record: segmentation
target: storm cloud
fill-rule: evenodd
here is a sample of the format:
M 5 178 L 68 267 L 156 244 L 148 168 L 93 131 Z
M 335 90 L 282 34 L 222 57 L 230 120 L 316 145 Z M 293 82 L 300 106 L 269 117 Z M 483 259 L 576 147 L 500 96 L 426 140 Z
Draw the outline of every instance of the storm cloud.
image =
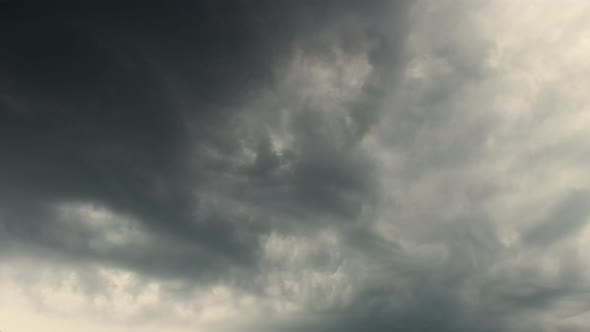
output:
M 566 4 L 462 1 L 221 1 L 171 2 L 123 4 L 33 5 L 6 3 L 0 13 L 0 314 L 0 329 L 19 332 L 47 326 L 65 331 L 194 331 L 583 331 L 589 329 L 590 277 L 587 261 L 590 179 L 587 174 L 589 83 L 588 6 L 573 1 Z

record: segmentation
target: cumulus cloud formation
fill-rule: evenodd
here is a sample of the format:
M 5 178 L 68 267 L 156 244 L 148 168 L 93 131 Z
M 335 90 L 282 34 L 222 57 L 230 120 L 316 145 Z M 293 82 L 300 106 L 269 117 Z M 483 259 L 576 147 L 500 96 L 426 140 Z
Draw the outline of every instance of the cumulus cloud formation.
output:
M 0 259 L 0 330 L 27 331 L 41 328 L 64 331 L 441 331 L 586 331 L 590 326 L 590 267 L 585 256 L 590 247 L 590 180 L 586 169 L 590 138 L 588 128 L 590 49 L 590 6 L 578 2 L 454 1 L 210 1 L 187 3 L 44 5 L 4 4 L 0 19 Z

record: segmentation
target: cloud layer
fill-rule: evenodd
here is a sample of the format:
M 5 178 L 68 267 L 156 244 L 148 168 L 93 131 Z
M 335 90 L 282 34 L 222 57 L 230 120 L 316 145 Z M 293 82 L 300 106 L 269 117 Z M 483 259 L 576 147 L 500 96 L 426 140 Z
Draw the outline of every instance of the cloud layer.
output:
M 587 261 L 590 182 L 587 174 L 589 82 L 590 50 L 587 19 L 590 8 L 582 3 L 446 2 L 331 1 L 286 3 L 271 1 L 208 1 L 191 4 L 157 4 L 130 6 L 7 6 L 0 20 L 3 49 L 0 53 L 0 249 L 0 328 L 15 332 L 46 326 L 61 330 L 274 331 L 585 331 L 590 325 L 589 271 Z

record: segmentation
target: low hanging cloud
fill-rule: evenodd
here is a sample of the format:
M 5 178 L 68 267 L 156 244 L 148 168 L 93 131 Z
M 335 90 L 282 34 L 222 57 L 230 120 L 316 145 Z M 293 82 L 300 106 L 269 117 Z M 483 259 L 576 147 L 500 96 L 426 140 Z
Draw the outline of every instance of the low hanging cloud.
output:
M 590 182 L 586 171 L 588 108 L 588 15 L 590 7 L 579 2 L 553 3 L 477 2 L 331 1 L 284 3 L 271 1 L 208 1 L 191 4 L 163 3 L 124 5 L 6 5 L 1 17 L 0 86 L 0 266 L 0 329 L 16 331 L 50 327 L 64 331 L 162 331 L 428 331 L 584 331 L 590 327 L 590 276 L 587 262 Z

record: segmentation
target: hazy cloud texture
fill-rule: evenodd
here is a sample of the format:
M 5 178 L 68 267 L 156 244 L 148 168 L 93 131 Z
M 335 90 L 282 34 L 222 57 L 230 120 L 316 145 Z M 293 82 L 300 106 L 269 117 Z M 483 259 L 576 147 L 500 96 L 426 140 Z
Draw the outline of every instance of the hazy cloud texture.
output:
M 590 81 L 586 74 L 590 69 L 590 7 L 580 2 L 454 1 L 234 1 L 152 2 L 144 4 L 47 5 L 2 4 L 0 12 L 0 298 L 0 328 L 11 332 L 48 328 L 64 331 L 475 331 L 586 331 L 590 326 L 590 274 L 586 253 L 590 248 L 590 180 L 588 176 Z

